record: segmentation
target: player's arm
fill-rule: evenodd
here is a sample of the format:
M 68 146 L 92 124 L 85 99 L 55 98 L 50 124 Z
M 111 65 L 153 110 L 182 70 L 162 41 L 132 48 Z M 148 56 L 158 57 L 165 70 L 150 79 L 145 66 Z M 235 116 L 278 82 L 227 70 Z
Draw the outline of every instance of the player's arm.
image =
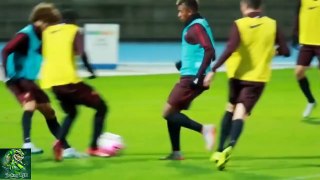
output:
M 27 35 L 22 33 L 18 33 L 15 37 L 6 44 L 2 51 L 2 64 L 4 72 L 5 77 L 7 77 L 7 68 L 6 70 L 7 64 L 7 60 L 9 55 L 14 52 L 18 52 L 27 53 L 28 46 L 29 40 L 28 36 Z
M 223 53 L 220 57 L 216 64 L 213 66 L 212 71 L 215 72 L 216 72 L 217 69 L 222 66 L 225 62 L 233 53 L 238 47 L 240 43 L 240 34 L 237 25 L 234 23 L 231 29 L 229 36 L 229 39 L 226 48 Z
M 83 34 L 79 31 L 78 31 L 75 37 L 74 44 L 75 51 L 77 55 L 81 56 L 81 58 L 83 62 L 84 65 L 91 74 L 90 78 L 96 78 L 95 73 L 93 69 L 88 60 L 88 58 L 86 52 L 84 50 L 84 39 Z
M 284 35 L 280 29 L 278 25 L 277 24 L 276 35 L 276 43 L 278 46 L 277 50 L 275 51 L 277 51 L 277 55 L 281 55 L 287 57 L 291 56 L 290 55 L 290 51 L 286 42 Z
M 226 48 L 223 53 L 215 64 L 212 69 L 212 72 L 208 73 L 205 78 L 203 83 L 205 87 L 209 87 L 212 80 L 217 69 L 222 66 L 231 55 L 235 52 L 238 47 L 240 43 L 240 34 L 237 25 L 234 23 L 231 29 L 229 36 L 229 40 L 228 40 Z
M 292 37 L 292 46 L 295 47 L 299 44 L 299 22 L 300 24 L 299 19 L 299 17 L 301 5 L 301 0 L 296 0 L 298 1 L 297 6 L 295 13 L 294 25 Z
M 205 73 L 207 69 L 210 65 L 213 60 L 215 60 L 215 50 L 209 36 L 203 26 L 199 24 L 194 24 L 194 25 L 190 27 L 186 36 L 186 39 L 188 43 L 193 44 L 200 44 L 200 45 L 204 50 L 204 56 L 202 62 L 195 78 L 193 82 L 193 85 L 198 86 L 202 86 L 202 82 L 199 82 L 199 80 Z

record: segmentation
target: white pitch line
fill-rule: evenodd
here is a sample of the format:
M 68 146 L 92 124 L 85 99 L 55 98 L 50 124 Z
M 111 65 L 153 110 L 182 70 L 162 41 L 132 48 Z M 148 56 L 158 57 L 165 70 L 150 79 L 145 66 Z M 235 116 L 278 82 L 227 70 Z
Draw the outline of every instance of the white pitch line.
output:
M 305 180 L 313 178 L 320 178 L 320 174 L 314 174 L 316 175 L 303 176 L 299 176 L 285 179 L 282 180 Z

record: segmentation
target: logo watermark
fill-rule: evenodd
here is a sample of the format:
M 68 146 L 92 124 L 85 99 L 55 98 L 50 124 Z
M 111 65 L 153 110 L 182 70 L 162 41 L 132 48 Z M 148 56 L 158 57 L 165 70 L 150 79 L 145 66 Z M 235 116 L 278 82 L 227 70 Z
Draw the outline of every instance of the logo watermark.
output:
M 1 162 L 0 171 L 0 179 L 31 179 L 31 150 L 29 149 L 20 149 L 16 148 L 18 149 L 0 149 L 0 158 Z

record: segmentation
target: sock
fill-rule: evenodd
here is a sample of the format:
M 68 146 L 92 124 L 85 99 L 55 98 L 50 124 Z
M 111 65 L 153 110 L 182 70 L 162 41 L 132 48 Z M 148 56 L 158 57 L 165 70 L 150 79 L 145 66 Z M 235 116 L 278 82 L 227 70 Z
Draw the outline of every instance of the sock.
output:
M 221 124 L 220 140 L 218 148 L 218 152 L 222 152 L 224 150 L 224 146 L 225 142 L 227 139 L 229 137 L 231 128 L 232 122 L 233 113 L 226 111 L 222 119 Z
M 308 79 L 305 77 L 303 78 L 298 81 L 299 83 L 299 85 L 302 91 L 307 99 L 309 103 L 314 103 L 315 101 L 315 100 L 311 92 L 309 85 Z
M 100 105 L 96 108 L 97 110 L 96 115 L 95 113 L 94 124 L 94 128 L 93 135 L 90 147 L 95 149 L 96 147 L 97 149 L 97 140 L 100 135 L 101 135 L 104 128 L 104 122 L 107 112 L 108 109 L 105 103 L 101 101 Z
M 192 120 L 185 115 L 179 112 L 171 114 L 166 117 L 167 120 L 170 121 L 174 122 L 176 124 L 189 129 L 196 131 L 200 133 L 202 133 L 202 124 L 201 124 L 197 122 Z
M 31 141 L 30 133 L 31 131 L 31 119 L 33 115 L 33 111 L 24 111 L 22 118 L 22 122 L 24 143 L 30 143 Z
M 60 126 L 58 122 L 56 117 L 52 118 L 53 119 L 46 118 L 46 122 L 49 129 L 53 136 L 58 139 L 58 135 L 60 128 Z M 61 139 L 63 146 L 64 149 L 70 148 L 70 146 L 66 140 L 65 139 Z
M 58 134 L 57 139 L 63 143 L 63 142 L 66 138 L 66 137 L 70 130 L 71 126 L 77 115 L 77 111 L 76 106 L 75 104 L 67 104 L 63 103 L 61 104 L 62 108 L 67 115 L 65 117 L 61 127 L 59 130 Z
M 179 152 L 180 150 L 180 133 L 181 127 L 173 122 L 169 121 L 167 121 L 167 125 L 169 133 L 170 139 L 172 150 L 174 152 Z
M 63 141 L 63 139 L 65 139 L 68 133 L 75 118 L 75 116 L 73 116 L 67 115 L 65 118 L 63 123 L 60 129 L 58 134 L 58 138 L 57 138 L 58 140 Z
M 244 124 L 243 119 L 235 119 L 237 120 L 233 120 L 232 123 L 231 131 L 230 136 L 230 143 L 229 145 L 233 147 L 236 145 L 237 141 L 239 138 L 241 134 L 243 127 Z

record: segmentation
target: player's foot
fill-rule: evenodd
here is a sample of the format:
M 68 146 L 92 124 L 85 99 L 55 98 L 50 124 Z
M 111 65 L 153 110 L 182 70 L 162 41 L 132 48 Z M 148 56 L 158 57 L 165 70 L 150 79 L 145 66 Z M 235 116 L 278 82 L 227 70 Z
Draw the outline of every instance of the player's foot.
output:
M 308 103 L 303 113 L 303 118 L 309 117 L 312 112 L 312 110 L 316 107 L 316 103 Z
M 224 149 L 219 158 L 216 165 L 218 169 L 219 170 L 221 171 L 225 169 L 225 166 L 229 159 L 231 154 L 232 148 L 230 145 L 229 147 L 228 147 L 225 149 Z
M 30 143 L 24 143 L 22 147 L 22 148 L 27 149 L 31 149 L 31 154 L 42 154 L 43 152 L 44 151 L 40 148 L 36 147 L 33 143 L 29 142 Z
M 219 152 L 218 151 L 214 152 L 210 158 L 210 161 L 218 162 L 218 160 L 219 160 L 222 153 L 223 152 Z
M 87 153 L 91 156 L 106 157 L 110 157 L 111 155 L 104 150 L 100 148 L 89 148 L 87 151 Z
M 54 143 L 53 149 L 54 155 L 54 159 L 57 161 L 61 161 L 63 158 L 62 153 L 63 155 L 63 149 L 62 142 L 58 140 Z
M 62 155 L 63 158 L 66 159 L 77 158 L 81 158 L 88 157 L 86 156 L 88 155 L 77 152 L 74 148 L 66 148 L 68 149 L 64 149 Z
M 161 160 L 179 160 L 177 161 L 182 160 L 184 160 L 184 158 L 180 152 L 173 152 L 168 155 L 162 158 L 159 159 Z
M 202 131 L 203 137 L 205 141 L 206 145 L 206 149 L 209 151 L 211 151 L 215 143 L 215 132 L 216 134 L 215 126 L 213 125 L 204 125 Z

